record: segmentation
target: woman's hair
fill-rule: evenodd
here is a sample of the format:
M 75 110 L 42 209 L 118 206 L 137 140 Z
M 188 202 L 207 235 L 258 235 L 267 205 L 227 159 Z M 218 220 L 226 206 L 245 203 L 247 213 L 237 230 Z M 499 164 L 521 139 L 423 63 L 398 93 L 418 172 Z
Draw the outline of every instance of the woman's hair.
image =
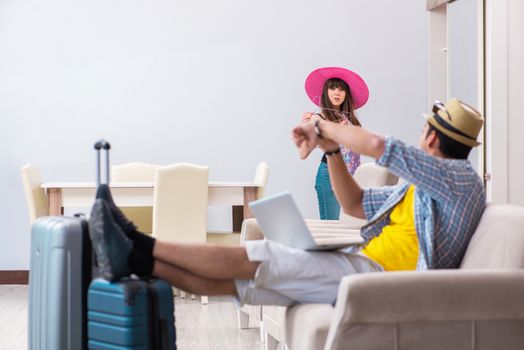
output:
M 338 88 L 346 92 L 346 96 L 344 100 L 339 109 L 346 117 L 352 125 L 357 126 L 362 126 L 358 119 L 354 111 L 354 102 L 348 84 L 344 80 L 337 78 L 331 78 L 326 81 L 324 85 L 320 105 L 322 109 L 322 113 L 328 120 L 336 122 L 340 122 L 343 118 L 333 110 L 338 108 L 333 106 L 330 101 L 328 95 L 328 90 Z
M 453 139 L 449 137 L 436 128 L 432 125 L 428 123 L 426 138 L 427 138 L 433 130 L 436 134 L 439 140 L 439 149 L 441 153 L 445 156 L 449 158 L 460 159 L 467 159 L 472 148 Z

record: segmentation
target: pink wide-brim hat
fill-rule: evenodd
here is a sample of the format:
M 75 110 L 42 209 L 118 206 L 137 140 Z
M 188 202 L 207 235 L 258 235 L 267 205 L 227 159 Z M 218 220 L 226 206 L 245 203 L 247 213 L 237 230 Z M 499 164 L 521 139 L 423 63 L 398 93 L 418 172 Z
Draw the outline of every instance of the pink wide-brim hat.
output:
M 321 99 L 324 85 L 327 80 L 333 78 L 338 78 L 344 80 L 348 85 L 354 101 L 354 109 L 357 109 L 365 105 L 369 97 L 369 92 L 366 82 L 356 73 L 343 67 L 326 67 L 322 68 L 318 68 L 310 73 L 305 82 L 305 89 L 308 96 L 315 105 L 319 106 Z

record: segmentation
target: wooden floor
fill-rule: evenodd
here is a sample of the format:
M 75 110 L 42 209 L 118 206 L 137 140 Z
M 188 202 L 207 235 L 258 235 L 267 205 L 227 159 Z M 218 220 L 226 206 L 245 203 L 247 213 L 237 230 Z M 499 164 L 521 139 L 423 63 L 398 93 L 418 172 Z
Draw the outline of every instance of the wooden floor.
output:
M 230 299 L 225 297 L 209 297 L 209 305 L 202 305 L 199 298 L 193 301 L 189 298 L 183 299 L 175 297 L 175 315 L 176 321 L 177 343 L 179 350 L 194 349 L 203 349 L 224 350 L 234 349 L 259 350 L 264 348 L 260 341 L 258 328 L 254 328 L 239 330 L 238 326 L 236 309 Z M 0 350 L 27 350 L 27 285 L 0 285 Z
M 27 285 L 0 285 L 0 350 L 17 349 L 27 349 Z

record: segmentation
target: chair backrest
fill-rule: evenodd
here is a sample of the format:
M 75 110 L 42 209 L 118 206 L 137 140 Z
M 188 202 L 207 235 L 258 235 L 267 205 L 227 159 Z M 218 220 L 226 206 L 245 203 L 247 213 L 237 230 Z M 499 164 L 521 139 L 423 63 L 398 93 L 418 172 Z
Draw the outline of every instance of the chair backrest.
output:
M 208 190 L 209 167 L 185 163 L 179 163 L 158 168 L 156 173 L 154 193 L 153 226 L 153 236 L 161 239 L 182 242 L 206 242 L 207 218 Z
M 41 176 L 38 168 L 31 164 L 26 164 L 21 169 L 21 173 L 29 214 L 31 224 L 39 217 L 49 215 L 48 208 L 48 200 L 44 189 L 41 188 L 42 182 Z
M 132 162 L 124 164 L 114 165 L 111 168 L 111 181 L 118 182 L 142 182 L 140 181 L 154 182 L 155 178 L 155 172 L 159 165 L 141 162 Z M 133 221 L 135 225 L 137 225 L 139 231 L 146 233 L 152 233 L 152 225 L 153 207 L 121 207 L 121 209 L 128 218 Z
M 361 164 L 356 170 L 354 176 L 356 181 L 360 187 L 365 188 L 396 185 L 400 179 L 386 168 L 378 165 L 374 162 L 370 162 Z
M 150 181 L 154 181 L 155 177 L 155 173 L 158 166 L 153 164 L 138 162 L 132 162 L 119 165 L 115 165 L 111 167 L 111 180 L 117 182 Z
M 361 164 L 356 170 L 354 176 L 355 181 L 359 184 L 360 187 L 365 188 L 397 185 L 399 179 L 397 176 L 390 172 L 387 168 L 379 166 L 373 162 Z M 364 225 L 367 221 L 346 214 L 341 210 L 340 217 L 340 221 L 346 224 L 356 225 L 360 226 Z
M 258 165 L 255 172 L 254 182 L 261 185 L 258 189 L 257 198 L 261 198 L 264 196 L 265 192 L 265 187 L 267 183 L 269 174 L 269 166 L 267 162 L 263 161 L 258 164 Z
M 460 267 L 466 269 L 491 268 L 505 268 L 510 269 L 515 268 L 520 269 L 524 268 L 524 207 L 505 204 L 493 204 L 489 203 L 472 238 L 471 239 Z

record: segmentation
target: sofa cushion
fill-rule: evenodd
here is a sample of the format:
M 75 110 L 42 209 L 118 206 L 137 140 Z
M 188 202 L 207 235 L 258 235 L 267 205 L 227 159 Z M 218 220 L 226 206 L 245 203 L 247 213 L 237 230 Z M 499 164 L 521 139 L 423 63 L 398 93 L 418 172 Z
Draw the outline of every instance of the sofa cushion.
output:
M 467 249 L 460 268 L 468 269 L 485 268 L 524 268 L 524 207 L 511 205 L 488 204 L 479 224 L 473 236 Z

